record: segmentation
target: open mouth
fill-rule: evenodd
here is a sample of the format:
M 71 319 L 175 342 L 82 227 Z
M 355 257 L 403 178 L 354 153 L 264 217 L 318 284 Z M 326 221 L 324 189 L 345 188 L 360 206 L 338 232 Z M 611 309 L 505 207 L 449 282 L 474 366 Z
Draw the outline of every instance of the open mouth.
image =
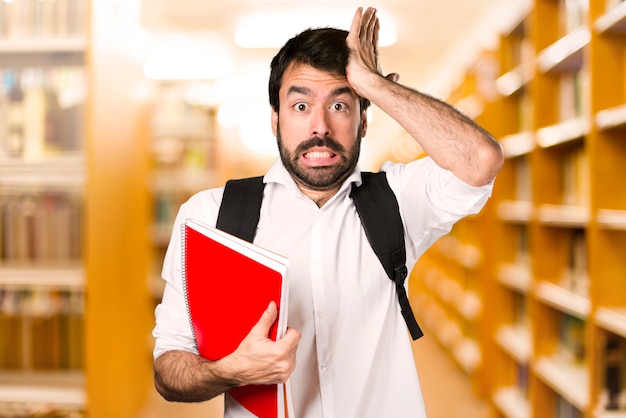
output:
M 304 154 L 303 157 L 309 160 L 316 160 L 327 159 L 335 157 L 336 155 L 335 153 L 328 151 L 312 151 Z
M 313 165 L 326 165 L 331 164 L 335 162 L 338 156 L 337 154 L 329 150 L 312 150 L 306 152 L 302 154 L 302 158 L 309 163 Z

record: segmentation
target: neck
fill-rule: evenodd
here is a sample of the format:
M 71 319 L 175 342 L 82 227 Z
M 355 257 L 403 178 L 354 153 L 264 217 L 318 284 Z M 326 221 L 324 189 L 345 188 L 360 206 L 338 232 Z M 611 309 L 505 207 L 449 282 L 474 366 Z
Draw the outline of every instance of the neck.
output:
M 317 190 L 308 188 L 298 183 L 298 186 L 302 193 L 314 202 L 320 208 L 330 200 L 338 191 L 340 187 L 338 186 L 331 189 L 325 190 Z

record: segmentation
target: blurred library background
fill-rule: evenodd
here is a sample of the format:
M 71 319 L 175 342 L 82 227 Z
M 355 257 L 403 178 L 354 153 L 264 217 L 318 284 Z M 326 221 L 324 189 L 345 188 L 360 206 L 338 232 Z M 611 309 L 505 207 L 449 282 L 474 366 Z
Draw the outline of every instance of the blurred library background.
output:
M 222 185 L 227 179 L 262 174 L 277 156 L 266 95 L 269 61 L 286 38 L 309 26 L 337 25 L 348 29 L 357 2 L 349 0 L 291 4 L 284 0 L 171 1 L 163 0 L 0 0 L 0 417 L 216 417 L 221 415 L 220 399 L 197 405 L 166 404 L 152 389 L 152 316 L 163 288 L 159 270 L 178 206 L 196 191 Z M 622 0 L 452 0 L 439 2 L 395 0 L 374 2 L 381 18 L 381 59 L 384 70 L 398 72 L 403 83 L 449 101 L 493 134 L 503 145 L 507 161 L 496 181 L 493 197 L 481 213 L 461 221 L 420 259 L 409 280 L 411 303 L 427 335 L 413 345 L 431 418 L 626 418 L 626 3 Z M 364 141 L 361 167 L 375 171 L 384 160 L 408 161 L 424 155 L 412 139 L 377 109 L 370 109 L 371 126 Z

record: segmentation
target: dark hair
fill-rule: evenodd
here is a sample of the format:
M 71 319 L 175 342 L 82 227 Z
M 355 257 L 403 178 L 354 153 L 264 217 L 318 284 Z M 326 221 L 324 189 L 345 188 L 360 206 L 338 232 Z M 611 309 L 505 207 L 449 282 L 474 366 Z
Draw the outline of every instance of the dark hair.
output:
M 279 93 L 284 73 L 290 64 L 303 64 L 333 74 L 346 76 L 346 67 L 349 56 L 349 50 L 346 43 L 347 31 L 334 28 L 319 28 L 315 29 L 307 29 L 289 40 L 280 50 L 272 60 L 269 82 L 269 99 L 272 110 L 279 112 Z M 360 97 L 360 104 L 361 110 L 365 110 L 370 104 L 369 100 Z

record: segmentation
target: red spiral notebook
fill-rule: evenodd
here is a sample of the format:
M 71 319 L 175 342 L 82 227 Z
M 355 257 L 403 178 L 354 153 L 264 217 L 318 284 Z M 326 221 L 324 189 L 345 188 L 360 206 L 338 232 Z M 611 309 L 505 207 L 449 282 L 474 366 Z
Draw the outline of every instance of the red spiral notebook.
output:
M 199 354 L 206 359 L 215 361 L 233 352 L 258 321 L 270 302 L 275 301 L 278 308 L 278 318 L 269 330 L 269 337 L 274 340 L 281 338 L 286 330 L 288 289 L 285 277 L 289 261 L 283 257 L 200 222 L 188 218 L 182 228 L 183 283 L 188 313 Z M 244 407 L 260 418 L 293 417 L 289 384 L 272 385 L 251 385 L 235 388 L 228 393 Z

